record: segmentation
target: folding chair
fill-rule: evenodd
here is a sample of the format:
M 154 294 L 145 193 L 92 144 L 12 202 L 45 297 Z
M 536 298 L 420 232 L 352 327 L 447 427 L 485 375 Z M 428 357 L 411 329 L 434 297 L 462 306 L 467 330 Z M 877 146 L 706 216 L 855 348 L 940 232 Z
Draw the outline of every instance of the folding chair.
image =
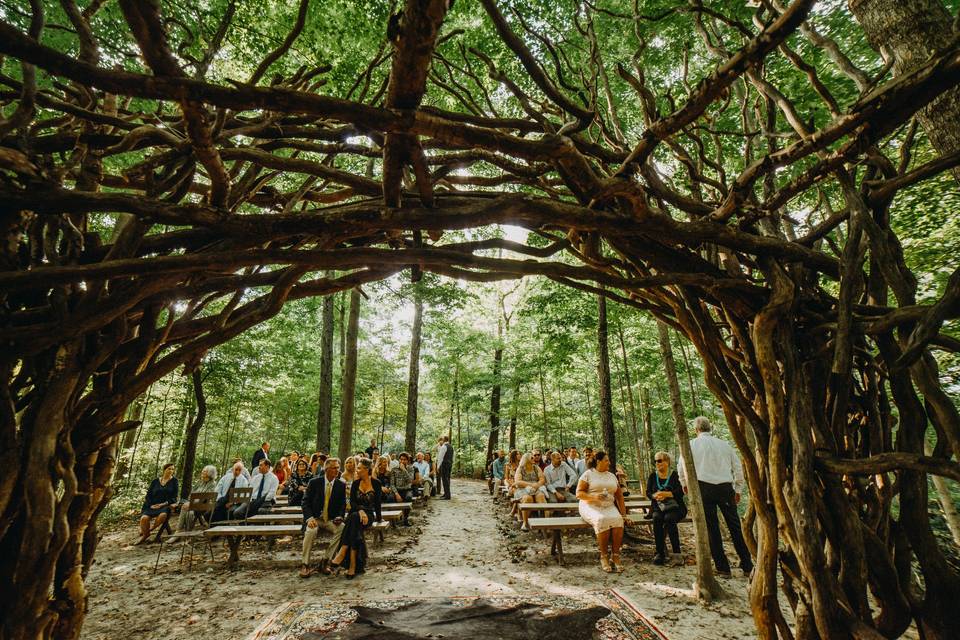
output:
M 181 508 L 197 516 L 195 526 L 200 526 L 200 529 L 194 529 L 178 531 L 170 536 L 168 540 L 183 540 L 189 542 L 190 550 L 188 569 L 192 568 L 193 547 L 197 539 L 202 539 L 206 540 L 211 556 L 211 560 L 214 560 L 212 546 L 209 540 L 204 537 L 204 529 L 209 527 L 217 499 L 216 492 L 191 493 L 189 501 Z M 157 572 L 160 557 L 162 553 L 164 539 L 161 539 L 153 574 Z M 183 558 L 186 551 L 185 546 L 182 550 L 179 564 L 182 565 Z M 188 522 L 192 521 L 188 516 Z

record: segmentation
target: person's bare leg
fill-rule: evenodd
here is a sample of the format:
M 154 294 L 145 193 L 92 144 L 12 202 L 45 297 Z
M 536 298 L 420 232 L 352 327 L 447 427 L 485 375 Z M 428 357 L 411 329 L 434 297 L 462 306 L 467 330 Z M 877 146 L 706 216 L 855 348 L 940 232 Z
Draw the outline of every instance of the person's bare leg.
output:
M 155 523 L 151 530 L 152 531 L 159 529 L 162 529 L 163 525 L 166 521 L 168 517 L 168 513 L 161 513 L 157 518 Z
M 610 572 L 612 569 L 609 563 L 608 556 L 608 550 L 611 534 L 610 530 L 606 530 L 598 534 L 598 544 L 600 555 L 600 560 L 601 568 L 606 572 Z
M 140 540 L 137 544 L 141 543 L 149 537 L 150 531 L 150 516 L 143 515 L 140 519 L 139 524 L 140 536 Z
M 353 576 L 356 574 L 357 564 L 357 550 L 351 549 L 350 554 L 350 558 L 349 567 L 346 576 Z
M 345 558 L 347 553 L 348 547 L 344 544 L 343 544 L 331 562 L 338 565 L 342 564 Z
M 619 573 L 623 571 L 620 556 L 620 551 L 622 544 L 624 532 L 624 528 L 621 527 L 612 529 L 611 539 L 612 549 L 612 560 L 615 570 Z
M 523 530 L 528 530 L 529 526 L 528 525 L 529 512 L 524 510 L 525 511 L 521 511 L 522 527 Z M 533 500 L 532 496 L 525 496 L 521 499 L 521 503 L 528 504 L 534 501 Z

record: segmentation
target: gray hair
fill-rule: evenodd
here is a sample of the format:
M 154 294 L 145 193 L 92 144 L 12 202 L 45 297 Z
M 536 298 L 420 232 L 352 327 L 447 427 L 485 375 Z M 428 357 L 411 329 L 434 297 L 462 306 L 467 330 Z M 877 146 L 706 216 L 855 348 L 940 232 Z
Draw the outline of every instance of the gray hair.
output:
M 331 466 L 335 462 L 339 467 L 340 462 L 339 458 L 335 457 L 328 457 L 325 461 L 323 466 L 324 470 Z
M 698 433 L 702 432 L 706 433 L 711 431 L 712 427 L 709 421 L 705 416 L 699 416 L 694 419 L 694 428 Z
M 212 480 L 218 478 L 216 466 L 212 465 L 207 465 L 202 469 L 201 473 L 206 473 L 208 477 Z
M 668 463 L 668 464 L 672 462 L 672 457 L 668 452 L 664 451 L 659 451 L 654 454 L 654 458 L 661 457 L 661 458 L 665 458 Z

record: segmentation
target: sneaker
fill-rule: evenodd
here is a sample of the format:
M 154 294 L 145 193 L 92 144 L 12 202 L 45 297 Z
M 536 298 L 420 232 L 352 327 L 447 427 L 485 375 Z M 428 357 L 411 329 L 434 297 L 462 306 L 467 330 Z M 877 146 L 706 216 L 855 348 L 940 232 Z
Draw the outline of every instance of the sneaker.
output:
M 655 565 L 664 565 L 665 562 L 665 558 L 663 554 L 658 553 L 654 556 L 653 563 Z

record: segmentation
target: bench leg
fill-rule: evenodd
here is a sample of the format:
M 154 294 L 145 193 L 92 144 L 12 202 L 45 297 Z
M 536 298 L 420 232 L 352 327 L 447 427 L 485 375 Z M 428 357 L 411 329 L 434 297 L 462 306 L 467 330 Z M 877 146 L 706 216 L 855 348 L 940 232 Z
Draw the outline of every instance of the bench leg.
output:
M 562 544 L 562 535 L 560 530 L 554 529 L 552 532 L 552 536 L 551 555 L 556 556 L 558 564 L 562 566 L 565 564 L 564 560 Z
M 233 568 L 239 561 L 239 547 L 242 540 L 241 536 L 229 536 L 226 538 L 230 553 L 227 561 L 228 567 Z

